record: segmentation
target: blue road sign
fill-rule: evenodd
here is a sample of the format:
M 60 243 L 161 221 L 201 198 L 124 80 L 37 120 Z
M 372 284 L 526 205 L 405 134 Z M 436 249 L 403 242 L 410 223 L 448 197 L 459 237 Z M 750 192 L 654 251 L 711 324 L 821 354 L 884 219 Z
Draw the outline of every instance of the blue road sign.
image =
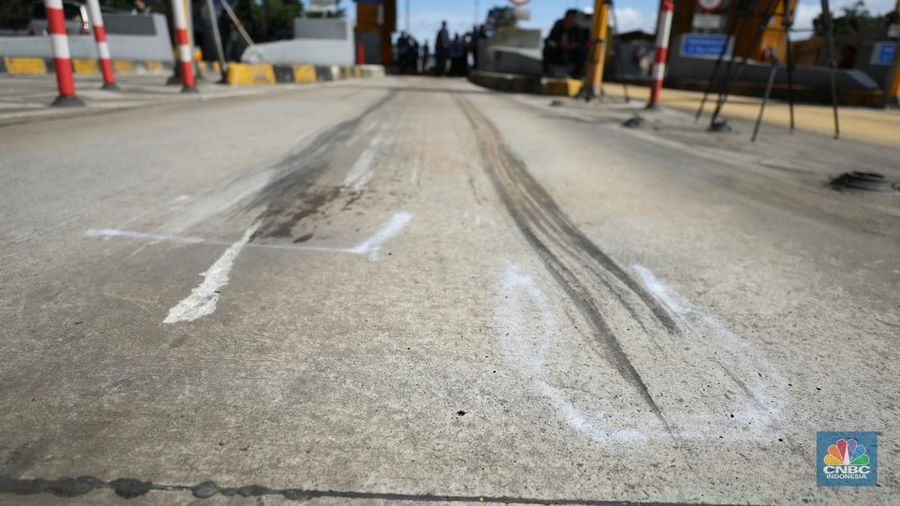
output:
M 872 64 L 877 65 L 893 65 L 896 53 L 897 43 L 895 42 L 882 42 L 880 43 L 876 43 L 874 47 L 872 59 Z
M 684 57 L 705 58 L 718 58 L 724 46 L 728 43 L 728 39 L 725 35 L 717 34 L 693 34 L 689 33 L 683 35 L 681 40 L 680 55 Z

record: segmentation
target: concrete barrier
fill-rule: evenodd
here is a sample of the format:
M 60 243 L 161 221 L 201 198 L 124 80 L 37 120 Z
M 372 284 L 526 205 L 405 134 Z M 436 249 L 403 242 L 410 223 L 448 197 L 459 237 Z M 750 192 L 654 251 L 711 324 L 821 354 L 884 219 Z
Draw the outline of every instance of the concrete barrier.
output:
M 580 92 L 582 83 L 578 80 L 563 78 L 543 78 L 538 76 L 482 71 L 472 71 L 469 76 L 470 82 L 483 87 L 504 92 L 537 94 L 551 96 L 575 96 Z
M 343 19 L 298 18 L 294 22 L 294 39 L 257 44 L 245 50 L 241 58 L 243 63 L 268 63 L 290 65 L 297 63 L 304 63 L 320 65 L 353 65 L 355 60 L 355 51 L 353 31 L 348 21 Z
M 110 30 L 107 37 L 112 60 L 174 62 L 173 51 L 164 15 L 156 14 L 147 18 L 134 33 L 114 33 Z M 50 36 L 0 36 L 0 57 L 52 58 Z M 83 35 L 72 35 L 68 37 L 71 57 L 75 59 L 98 60 L 97 45 L 90 33 Z M 146 33 L 146 28 L 152 24 L 153 34 Z M 120 32 L 126 32 L 123 28 Z

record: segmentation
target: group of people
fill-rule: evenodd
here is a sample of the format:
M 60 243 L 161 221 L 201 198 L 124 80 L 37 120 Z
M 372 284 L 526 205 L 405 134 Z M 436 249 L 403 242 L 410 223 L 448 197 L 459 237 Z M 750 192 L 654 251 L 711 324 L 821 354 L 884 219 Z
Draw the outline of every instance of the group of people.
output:
M 466 76 L 471 66 L 478 67 L 479 47 L 485 36 L 483 27 L 476 27 L 463 35 L 456 33 L 451 37 L 445 20 L 435 36 L 433 55 L 427 41 L 420 45 L 416 39 L 406 32 L 401 32 L 397 42 L 396 63 L 397 68 L 400 73 L 430 73 L 440 76 Z

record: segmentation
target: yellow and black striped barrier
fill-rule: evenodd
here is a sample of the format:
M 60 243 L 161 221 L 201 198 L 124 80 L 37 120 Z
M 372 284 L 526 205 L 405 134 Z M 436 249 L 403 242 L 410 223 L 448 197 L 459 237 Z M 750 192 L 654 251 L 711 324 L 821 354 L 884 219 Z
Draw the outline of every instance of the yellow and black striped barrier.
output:
M 21 76 L 54 74 L 54 69 L 52 58 L 28 57 L 1 57 L 0 62 L 0 74 L 16 75 Z M 159 61 L 146 61 L 114 60 L 113 63 L 116 73 L 122 75 L 163 74 L 172 73 L 172 63 Z M 80 59 L 76 58 L 72 60 L 73 70 L 76 75 L 100 75 L 100 69 L 97 61 L 92 59 Z
M 286 83 L 307 84 L 326 81 L 334 81 L 353 78 L 380 77 L 385 75 L 384 67 L 378 65 L 328 66 L 231 63 L 227 65 L 226 80 L 227 84 L 244 86 Z M 31 57 L 1 57 L 0 62 L 0 74 L 23 76 L 50 75 L 54 72 L 53 60 L 49 58 Z M 174 71 L 172 62 L 150 61 L 112 60 L 117 75 L 169 75 Z M 101 75 L 97 60 L 86 59 L 73 59 L 73 70 L 76 75 Z M 211 76 L 220 74 L 220 66 L 218 62 L 197 61 L 197 66 L 201 74 Z
M 230 63 L 227 68 L 226 83 L 233 85 L 266 85 L 286 83 L 306 84 L 327 81 L 334 81 L 353 78 L 380 77 L 385 75 L 384 67 L 379 65 L 327 66 L 303 65 L 291 65 L 239 63 Z

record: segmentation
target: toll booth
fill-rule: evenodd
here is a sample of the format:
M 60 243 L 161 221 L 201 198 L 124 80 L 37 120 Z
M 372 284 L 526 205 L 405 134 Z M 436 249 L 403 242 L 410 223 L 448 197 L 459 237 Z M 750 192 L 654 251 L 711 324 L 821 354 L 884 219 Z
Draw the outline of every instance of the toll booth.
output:
M 396 30 L 397 13 L 396 0 L 355 0 L 356 6 L 356 23 L 355 38 L 358 55 L 359 63 L 389 65 L 393 60 L 392 35 Z

